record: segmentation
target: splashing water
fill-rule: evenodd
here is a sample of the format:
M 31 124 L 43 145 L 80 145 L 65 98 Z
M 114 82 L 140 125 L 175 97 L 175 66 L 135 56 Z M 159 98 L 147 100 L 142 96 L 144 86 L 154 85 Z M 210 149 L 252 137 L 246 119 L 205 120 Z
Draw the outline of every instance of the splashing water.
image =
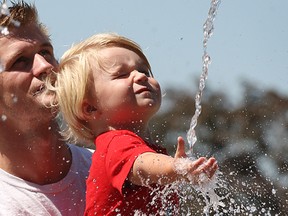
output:
M 217 14 L 217 10 L 221 2 L 220 0 L 211 0 L 211 3 L 207 18 L 203 26 L 203 32 L 204 36 L 203 43 L 203 51 L 202 61 L 203 65 L 199 83 L 198 91 L 195 97 L 195 112 L 191 120 L 189 131 L 187 133 L 187 138 L 189 145 L 189 150 L 188 154 L 192 153 L 193 147 L 197 140 L 195 129 L 197 122 L 199 115 L 200 117 L 202 107 L 201 103 L 203 91 L 205 87 L 205 82 L 208 76 L 208 67 L 211 62 L 210 56 L 207 52 L 207 44 L 209 40 L 213 33 L 214 27 L 213 23 Z M 209 215 L 211 213 L 211 209 L 217 214 L 219 208 L 225 208 L 226 206 L 222 200 L 227 199 L 228 193 L 226 193 L 223 195 L 216 193 L 216 191 L 226 189 L 227 185 L 225 181 L 221 178 L 221 172 L 217 171 L 214 177 L 209 180 L 207 176 L 203 172 L 202 179 L 200 179 L 200 184 L 186 184 L 181 185 L 185 192 L 182 197 L 182 202 L 190 198 L 186 196 L 188 191 L 196 190 L 197 195 L 202 197 L 204 201 L 203 211 L 201 214 Z M 189 162 L 182 161 L 180 166 L 178 166 L 178 171 L 182 169 L 181 167 L 185 167 L 185 163 Z M 191 176 L 191 183 L 193 182 L 193 176 Z M 186 160 L 193 159 L 191 158 Z
M 217 10 L 221 2 L 220 0 L 212 0 L 208 14 L 208 17 L 203 26 L 203 31 L 204 35 L 203 44 L 204 53 L 202 57 L 203 66 L 202 69 L 202 73 L 200 77 L 199 86 L 198 92 L 197 93 L 195 97 L 195 112 L 191 120 L 190 126 L 189 130 L 187 134 L 187 138 L 189 145 L 190 151 L 192 151 L 192 149 L 197 140 L 196 131 L 195 133 L 195 128 L 197 124 L 198 117 L 200 116 L 202 107 L 201 108 L 201 103 L 203 91 L 205 87 L 205 80 L 207 79 L 208 75 L 208 67 L 211 62 L 209 54 L 207 52 L 207 44 L 210 37 L 212 36 L 214 28 L 213 22 L 215 19 L 217 12 Z
M 5 16 L 10 16 L 10 14 L 7 4 L 6 5 L 5 0 L 0 7 L 0 16 L 4 15 Z M 0 26 L 0 34 L 7 35 L 9 34 L 9 31 L 7 26 Z M 12 19 L 10 21 L 15 27 L 19 27 L 20 26 L 20 22 L 16 20 Z
M 226 172 L 228 171 L 223 169 L 223 173 L 218 170 L 212 179 L 207 181 L 207 178 L 204 174 L 199 185 L 185 182 L 180 185 L 176 185 L 180 188 L 179 193 L 183 215 L 263 215 L 267 216 L 276 215 L 282 215 L 278 209 L 287 209 L 287 184 L 283 187 L 274 185 L 273 182 L 269 185 L 270 180 L 267 178 L 260 180 L 263 178 L 262 174 L 254 170 L 254 162 L 247 168 L 241 164 L 243 158 L 242 154 L 239 158 L 240 164 L 232 165 L 236 167 L 240 165 L 244 167 L 241 171 Z M 208 67 L 211 62 L 210 57 L 207 52 L 207 44 L 209 39 L 212 35 L 214 30 L 213 23 L 221 0 L 211 0 L 211 5 L 207 19 L 203 26 L 204 32 L 203 48 L 204 52 L 202 59 L 203 63 L 203 70 L 200 79 L 199 90 L 195 98 L 195 113 L 191 121 L 190 128 L 187 134 L 187 138 L 190 146 L 190 153 L 192 153 L 192 149 L 197 140 L 195 129 L 199 115 L 201 114 L 201 102 L 202 94 L 208 74 Z M 176 168 L 180 174 L 187 174 L 183 169 L 186 163 L 190 163 L 182 159 Z M 282 192 L 284 199 L 278 197 Z M 252 178 L 247 180 L 247 175 Z M 287 210 L 282 213 L 288 214 Z M 252 157 L 249 154 L 246 158 Z M 193 160 L 193 156 L 188 157 Z M 193 176 L 191 176 L 192 181 L 193 183 Z M 276 182 L 279 182 L 278 177 Z
M 1 121 L 3 121 L 3 122 L 7 120 L 7 116 L 3 114 L 2 116 L 1 114 Z
M 10 13 L 9 12 L 7 4 L 5 2 L 1 5 L 0 10 L 0 16 L 4 15 L 9 16 Z M 4 35 L 8 35 L 9 33 L 8 29 L 9 28 L 0 26 L 0 33 Z
M 0 16 L 8 16 L 9 18 L 10 14 L 9 9 L 6 3 L 6 1 L 4 1 L 0 6 Z M 0 24 L 0 34 L 4 35 L 5 36 L 9 34 L 9 31 L 7 26 L 1 26 Z M 19 27 L 20 26 L 20 22 L 16 20 L 12 19 L 10 19 L 10 21 L 15 27 Z M 0 60 L 0 74 L 4 69 L 2 65 Z
M 0 15 L 9 15 L 9 12 L 8 7 L 5 1 L 1 4 L 0 11 Z
M 200 174 L 199 178 L 194 179 L 196 177 L 188 172 L 188 167 L 191 163 L 191 158 L 178 158 L 175 163 L 175 171 L 179 174 L 185 176 L 190 181 L 188 182 L 184 181 L 177 185 L 180 190 L 179 196 L 181 201 L 184 205 L 189 205 L 185 207 L 182 207 L 182 211 L 185 211 L 186 215 L 192 209 L 190 204 L 195 202 L 194 199 L 197 199 L 198 203 L 203 203 L 203 208 L 201 211 L 201 215 L 205 214 L 208 215 L 213 211 L 216 212 L 221 208 L 225 208 L 226 206 L 223 200 L 227 199 L 228 193 L 219 194 L 218 190 L 222 190 L 227 188 L 227 183 L 223 180 L 222 175 L 219 170 L 210 180 L 205 173 Z M 191 194 L 195 194 L 196 193 L 195 197 Z

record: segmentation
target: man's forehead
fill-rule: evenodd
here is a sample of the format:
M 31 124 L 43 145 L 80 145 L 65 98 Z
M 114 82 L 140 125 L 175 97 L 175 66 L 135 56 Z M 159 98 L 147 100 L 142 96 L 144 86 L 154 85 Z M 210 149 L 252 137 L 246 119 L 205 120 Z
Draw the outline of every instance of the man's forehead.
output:
M 40 30 L 39 26 L 38 26 L 34 24 L 26 24 L 26 25 L 18 27 L 14 27 L 10 30 L 9 31 L 9 35 L 6 37 L 12 37 L 21 40 L 41 40 L 39 41 L 46 40 L 50 41 L 49 40 L 48 36 L 47 36 Z
M 2 69 L 3 70 L 7 67 L 7 63 L 15 56 L 19 55 L 19 53 L 26 49 L 22 46 L 18 46 L 19 42 L 20 41 L 12 37 L 0 37 L 0 48 L 1 46 L 0 53 L 0 61 Z
M 51 41 L 50 40 L 47 35 L 44 34 L 37 25 L 33 24 L 26 24 L 26 25 L 18 27 L 15 27 L 11 29 L 9 29 L 9 34 L 6 36 L 0 36 L 0 40 L 3 39 L 3 41 L 7 41 L 4 43 L 13 43 L 19 41 L 21 41 L 31 43 L 48 43 Z
M 17 53 L 19 50 L 24 49 L 36 43 L 34 40 L 30 39 L 21 38 L 10 36 L 8 37 L 1 37 L 0 40 L 0 48 L 1 46 L 0 53 L 0 58 L 4 58 L 8 56 L 13 53 Z

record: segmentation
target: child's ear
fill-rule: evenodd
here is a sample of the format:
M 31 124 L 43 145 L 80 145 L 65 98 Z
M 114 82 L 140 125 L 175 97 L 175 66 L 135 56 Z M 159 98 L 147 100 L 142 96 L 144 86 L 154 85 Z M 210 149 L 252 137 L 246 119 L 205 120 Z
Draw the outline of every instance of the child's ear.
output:
M 82 105 L 82 109 L 83 117 L 87 120 L 91 119 L 95 119 L 97 112 L 97 111 L 96 107 L 88 103 L 88 101 L 84 101 Z

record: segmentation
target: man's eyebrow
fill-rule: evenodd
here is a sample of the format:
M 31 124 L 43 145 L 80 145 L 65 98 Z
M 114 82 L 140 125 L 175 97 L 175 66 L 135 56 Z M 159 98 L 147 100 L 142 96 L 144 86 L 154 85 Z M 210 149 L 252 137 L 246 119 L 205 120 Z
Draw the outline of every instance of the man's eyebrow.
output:
M 25 52 L 27 50 L 18 50 L 16 51 L 9 56 L 9 59 L 11 59 L 7 62 L 6 63 L 5 67 L 3 64 L 2 66 L 5 70 L 11 66 L 11 62 L 12 62 L 20 56 L 22 56 Z M 38 47 L 45 47 L 49 48 L 48 47 L 52 49 L 52 50 L 54 49 L 51 43 L 49 42 L 45 42 L 39 45 L 41 46 Z
M 9 56 L 8 61 L 4 64 L 6 65 L 1 65 L 3 66 L 5 70 L 9 70 L 7 69 L 10 68 L 13 62 L 16 59 L 20 56 L 23 55 L 24 51 L 22 50 L 18 50 L 14 52 L 9 54 Z

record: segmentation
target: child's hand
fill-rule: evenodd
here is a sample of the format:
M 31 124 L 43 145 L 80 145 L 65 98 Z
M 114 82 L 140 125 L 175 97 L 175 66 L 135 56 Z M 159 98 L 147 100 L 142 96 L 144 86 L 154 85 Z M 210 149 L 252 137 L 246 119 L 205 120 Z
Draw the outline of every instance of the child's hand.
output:
M 205 182 L 213 177 L 215 173 L 218 168 L 217 162 L 215 158 L 213 157 L 212 157 L 207 160 L 206 158 L 202 157 L 200 157 L 200 158 L 194 161 L 191 161 L 190 164 L 187 165 L 187 178 L 191 181 L 197 184 L 205 183 Z
M 175 171 L 180 175 L 179 177 L 193 183 L 194 184 L 200 184 L 212 178 L 217 170 L 218 168 L 217 162 L 215 158 L 213 157 L 209 158 L 208 160 L 204 157 L 200 157 L 200 158 L 193 161 L 191 159 L 187 158 L 187 156 L 185 152 L 185 142 L 183 138 L 182 137 L 178 137 L 178 143 L 177 148 L 174 159 L 176 159 L 174 164 L 175 166 Z

